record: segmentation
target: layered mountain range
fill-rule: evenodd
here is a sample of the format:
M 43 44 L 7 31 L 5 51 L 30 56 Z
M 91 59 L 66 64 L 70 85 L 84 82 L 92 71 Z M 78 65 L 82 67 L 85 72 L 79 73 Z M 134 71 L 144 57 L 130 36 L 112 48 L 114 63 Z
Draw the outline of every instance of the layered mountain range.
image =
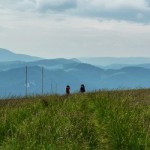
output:
M 81 58 L 75 59 L 62 59 L 64 58 L 56 59 L 45 59 L 19 54 L 15 54 L 10 51 L 4 49 L 0 49 L 0 97 L 15 96 L 24 96 L 27 89 L 28 95 L 37 94 L 42 94 L 42 89 L 45 94 L 64 94 L 66 85 L 70 85 L 71 89 L 71 92 L 79 92 L 80 84 L 85 84 L 86 91 L 91 91 L 105 89 L 122 89 L 145 88 L 150 88 L 150 58 L 124 58 L 121 63 L 121 57 L 118 64 L 117 60 L 118 58 L 94 58 L 98 61 L 103 63 L 94 64 L 90 58 L 86 58 L 86 60 L 91 60 L 85 63 L 85 59 Z M 27 65 L 27 70 L 25 69 Z

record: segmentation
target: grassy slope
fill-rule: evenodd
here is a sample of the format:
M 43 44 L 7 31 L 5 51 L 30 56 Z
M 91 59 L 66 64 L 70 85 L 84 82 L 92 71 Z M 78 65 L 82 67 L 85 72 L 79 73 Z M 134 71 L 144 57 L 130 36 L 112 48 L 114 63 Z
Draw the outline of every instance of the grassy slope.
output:
M 117 150 L 150 150 L 150 141 L 149 137 L 150 131 L 150 90 L 133 90 L 131 91 L 111 91 L 113 92 L 103 91 L 94 93 L 80 94 L 75 94 L 68 96 L 54 96 L 32 97 L 27 99 L 13 100 L 8 100 L 0 101 L 0 150 L 65 150 L 84 150 L 88 149 Z

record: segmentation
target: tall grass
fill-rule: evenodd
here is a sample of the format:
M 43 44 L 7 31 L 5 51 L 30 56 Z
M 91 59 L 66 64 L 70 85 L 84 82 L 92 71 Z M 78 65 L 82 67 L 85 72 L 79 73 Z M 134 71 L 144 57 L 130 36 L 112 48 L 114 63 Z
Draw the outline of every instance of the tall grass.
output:
M 93 93 L 81 94 L 75 94 L 68 96 L 59 96 L 55 95 L 39 97 L 41 96 L 27 98 L 29 99 L 6 101 L 0 102 L 0 150 L 75 150 L 121 150 L 150 150 L 150 141 L 149 137 L 150 133 L 150 107 L 149 103 L 150 97 L 149 90 L 133 90 L 131 91 L 102 91 Z

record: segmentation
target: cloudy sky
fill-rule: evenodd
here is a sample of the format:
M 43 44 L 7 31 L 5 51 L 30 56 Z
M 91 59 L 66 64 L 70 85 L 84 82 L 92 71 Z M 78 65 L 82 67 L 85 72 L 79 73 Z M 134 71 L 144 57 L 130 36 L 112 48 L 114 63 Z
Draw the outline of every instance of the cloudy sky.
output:
M 66 58 L 79 57 L 91 57 L 97 56 L 101 57 L 105 56 L 118 57 L 134 57 L 143 56 L 150 57 L 150 0 L 0 0 L 0 47 L 11 50 L 16 53 L 21 53 L 49 58 L 55 58 L 62 57 Z

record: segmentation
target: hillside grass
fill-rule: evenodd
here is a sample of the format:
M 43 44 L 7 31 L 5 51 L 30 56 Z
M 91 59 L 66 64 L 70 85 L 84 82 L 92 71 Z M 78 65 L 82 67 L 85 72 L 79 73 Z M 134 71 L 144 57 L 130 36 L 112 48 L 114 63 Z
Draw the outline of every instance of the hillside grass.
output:
M 19 99 L 15 98 L 10 100 L 0 100 L 0 150 L 150 150 L 150 89 L 145 90 L 138 90 L 116 91 L 104 91 L 82 94 L 74 94 L 67 96 L 61 96 L 55 95 L 31 97 Z

